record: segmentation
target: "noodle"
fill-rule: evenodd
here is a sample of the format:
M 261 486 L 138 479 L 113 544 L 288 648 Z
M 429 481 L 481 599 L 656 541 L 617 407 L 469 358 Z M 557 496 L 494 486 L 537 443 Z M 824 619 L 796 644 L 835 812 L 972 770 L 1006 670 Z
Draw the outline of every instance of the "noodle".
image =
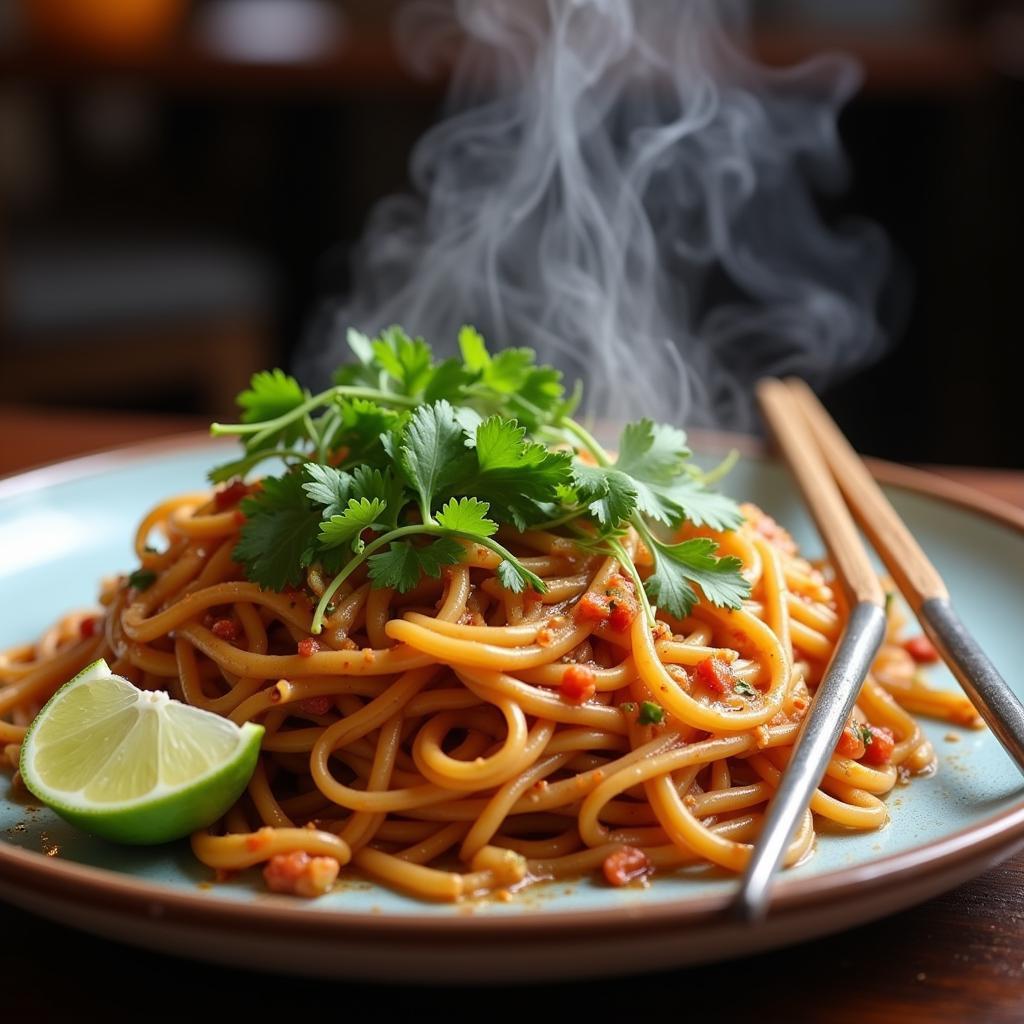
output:
M 553 532 L 501 530 L 502 541 L 548 585 L 546 594 L 514 594 L 501 587 L 494 553 L 467 543 L 464 561 L 403 595 L 372 586 L 357 570 L 337 592 L 323 631 L 310 648 L 313 607 L 329 582 L 315 566 L 307 571 L 305 588 L 276 593 L 246 581 L 232 557 L 240 524 L 234 510 L 219 511 L 204 493 L 168 500 L 145 516 L 134 539 L 139 561 L 155 580 L 140 592 L 122 578 L 103 587 L 101 614 L 68 614 L 38 640 L 0 654 L 0 739 L 11 762 L 33 716 L 62 682 L 98 657 L 138 686 L 165 689 L 180 700 L 239 722 L 259 721 L 265 729 L 262 754 L 246 793 L 215 828 L 192 836 L 192 849 L 202 864 L 226 873 L 265 863 L 271 887 L 309 895 L 327 889 L 340 868 L 350 863 L 367 876 L 423 899 L 446 900 L 512 890 L 532 882 L 604 870 L 612 882 L 625 854 L 647 872 L 703 864 L 740 872 L 789 758 L 802 716 L 843 628 L 846 609 L 827 581 L 827 569 L 802 559 L 785 533 L 752 505 L 734 534 L 684 528 L 687 536 L 709 536 L 740 559 L 753 591 L 741 609 L 728 611 L 701 600 L 684 621 L 662 614 L 654 631 L 640 612 L 623 631 L 577 614 L 585 595 L 631 586 L 613 557 L 595 557 Z M 886 821 L 884 797 L 902 778 L 931 769 L 935 757 L 912 714 L 927 714 L 974 726 L 978 718 L 965 697 L 928 688 L 899 642 L 899 615 L 891 612 L 889 637 L 860 695 L 853 719 L 890 733 L 892 754 L 878 764 L 836 751 L 786 856 L 789 865 L 809 855 L 818 821 L 864 832 Z M 625 541 L 644 574 L 643 552 L 632 534 Z M 155 531 L 167 538 L 160 553 L 146 546 Z M 725 673 L 731 686 L 716 690 L 714 673 Z

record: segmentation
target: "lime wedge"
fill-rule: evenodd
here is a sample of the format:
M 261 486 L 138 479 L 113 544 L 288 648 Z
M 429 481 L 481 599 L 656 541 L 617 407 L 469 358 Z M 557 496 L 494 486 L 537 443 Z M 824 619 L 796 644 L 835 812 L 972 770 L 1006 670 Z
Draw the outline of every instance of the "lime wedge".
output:
M 100 659 L 61 687 L 38 714 L 22 742 L 20 775 L 31 792 L 69 822 L 102 838 L 129 844 L 156 844 L 180 838 L 215 821 L 239 798 L 254 770 L 264 728 L 249 722 L 241 727 L 217 715 L 175 701 L 162 691 L 142 691 L 116 674 Z

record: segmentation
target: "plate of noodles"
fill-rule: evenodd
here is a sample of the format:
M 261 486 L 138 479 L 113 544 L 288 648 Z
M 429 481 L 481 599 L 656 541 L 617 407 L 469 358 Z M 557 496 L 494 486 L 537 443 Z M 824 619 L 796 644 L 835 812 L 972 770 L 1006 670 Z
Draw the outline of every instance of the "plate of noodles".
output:
M 680 430 L 643 421 L 626 427 L 608 452 L 576 419 L 555 372 L 535 365 L 525 349 L 490 355 L 476 332 L 463 332 L 461 360 L 435 362 L 426 346 L 396 329 L 373 340 L 352 336 L 356 361 L 315 397 L 282 373 L 258 375 L 241 398 L 242 423 L 214 428 L 234 439 L 189 437 L 75 460 L 0 481 L 0 648 L 0 898 L 66 924 L 158 950 L 243 965 L 344 977 L 458 982 L 577 977 L 655 969 L 740 955 L 858 924 L 927 898 L 972 876 L 1024 845 L 1024 794 L 1018 774 L 894 598 L 886 640 L 818 793 L 791 846 L 769 918 L 755 927 L 730 917 L 729 899 L 846 614 L 812 526 L 783 467 L 756 453 L 723 464 L 708 451 L 691 452 Z M 60 685 L 99 657 L 135 686 L 265 730 L 261 755 L 243 796 L 218 819 L 176 842 L 151 847 L 114 845 L 74 828 L 27 792 L 16 771 L 21 741 L 37 712 Z M 947 580 L 965 620 L 1013 686 L 1024 576 L 1024 517 L 924 474 L 885 468 L 890 498 Z

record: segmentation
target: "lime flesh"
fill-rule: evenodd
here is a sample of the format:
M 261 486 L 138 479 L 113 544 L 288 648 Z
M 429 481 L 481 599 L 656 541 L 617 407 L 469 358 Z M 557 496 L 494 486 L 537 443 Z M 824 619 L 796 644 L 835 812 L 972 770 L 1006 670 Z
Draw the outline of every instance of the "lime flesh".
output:
M 96 661 L 59 689 L 37 715 L 22 744 L 20 770 L 26 786 L 36 797 L 74 825 L 103 838 L 128 844 L 157 844 L 182 837 L 217 820 L 240 797 L 255 768 L 264 728 L 249 722 L 241 727 L 215 714 L 174 701 L 163 691 L 143 691 L 113 673 L 103 660 Z

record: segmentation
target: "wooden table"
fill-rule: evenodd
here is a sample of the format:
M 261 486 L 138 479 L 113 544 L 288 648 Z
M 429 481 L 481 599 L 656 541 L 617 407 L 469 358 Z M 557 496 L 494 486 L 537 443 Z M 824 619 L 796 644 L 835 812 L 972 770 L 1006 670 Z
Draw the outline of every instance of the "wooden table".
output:
M 636 1020 L 647 1014 L 671 1021 L 705 1018 L 717 1024 L 740 1020 L 761 1024 L 808 1022 L 904 1023 L 1024 1021 L 1024 854 L 972 882 L 919 907 L 842 934 L 768 954 L 717 965 L 642 977 L 570 985 L 462 992 L 287 979 L 170 959 L 77 933 L 10 908 L 0 907 L 0 971 L 4 1017 L 37 1021 L 117 1018 L 124 1012 L 150 1020 L 193 1020 L 201 1013 L 254 1022 L 279 1013 L 343 1016 L 368 1006 L 387 1017 L 421 1016 L 433 1009 L 485 1017 L 499 1007 L 528 1019 L 561 1017 Z M 105 414 L 46 413 L 0 407 L 0 474 L 101 448 L 193 429 L 201 424 L 184 418 Z M 1024 473 L 942 468 L 941 473 L 1024 506 Z

